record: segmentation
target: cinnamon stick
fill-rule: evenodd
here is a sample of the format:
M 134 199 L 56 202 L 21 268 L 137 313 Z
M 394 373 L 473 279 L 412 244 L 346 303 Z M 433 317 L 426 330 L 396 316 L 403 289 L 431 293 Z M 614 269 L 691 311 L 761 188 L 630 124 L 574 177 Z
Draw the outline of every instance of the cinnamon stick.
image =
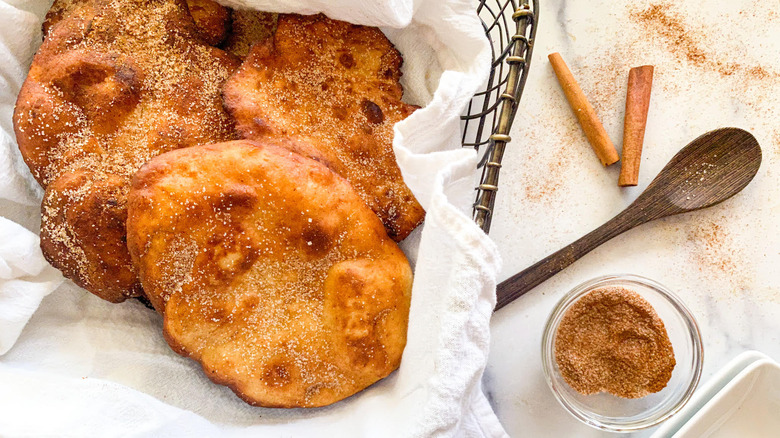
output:
M 618 186 L 636 186 L 638 182 L 638 176 L 651 92 L 654 68 L 651 64 L 629 69 L 629 75 L 625 109 L 622 164 L 618 182 Z
M 619 157 L 615 148 L 598 118 L 594 109 L 587 99 L 571 72 L 563 60 L 560 54 L 556 52 L 549 55 L 548 57 L 569 104 L 576 116 L 592 148 L 604 166 L 608 166 L 618 161 Z

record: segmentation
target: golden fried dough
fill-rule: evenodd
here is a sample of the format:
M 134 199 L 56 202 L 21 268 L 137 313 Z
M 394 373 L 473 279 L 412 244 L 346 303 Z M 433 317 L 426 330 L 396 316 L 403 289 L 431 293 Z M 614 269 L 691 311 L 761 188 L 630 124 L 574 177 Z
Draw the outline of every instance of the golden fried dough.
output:
M 164 336 L 175 351 L 199 361 L 210 380 L 226 385 L 249 404 L 272 407 L 310 407 L 326 405 L 354 394 L 397 369 L 406 340 L 412 273 L 405 256 L 387 235 L 381 223 L 347 182 L 319 163 L 280 147 L 245 140 L 172 151 L 154 158 L 136 173 L 128 199 L 128 245 L 148 298 L 164 316 Z
M 65 172 L 51 183 L 44 194 L 41 228 L 41 246 L 43 253 L 52 265 L 60 269 L 65 277 L 70 278 L 89 290 L 110 301 L 119 302 L 130 296 L 139 296 L 142 292 L 135 270 L 129 266 L 129 255 L 127 251 L 125 225 L 127 213 L 126 208 L 126 196 L 129 188 L 127 178 L 105 172 L 94 173 L 86 167 Z
M 83 6 L 87 6 L 91 7 L 95 5 L 95 0 L 55 0 L 45 17 L 42 27 L 44 37 L 49 34 L 51 28 L 61 21 L 80 9 Z
M 230 10 L 211 0 L 185 0 L 188 10 L 193 19 L 199 34 L 207 44 L 216 46 L 224 40 L 230 27 Z M 46 16 L 42 26 L 44 36 L 48 35 L 51 28 L 59 22 L 84 6 L 93 7 L 101 3 L 96 0 L 55 0 Z
M 201 36 L 207 44 L 215 46 L 221 43 L 227 35 L 230 27 L 230 10 L 227 8 L 211 0 L 186 0 L 187 7 L 198 29 Z
M 235 55 L 243 59 L 247 56 L 251 48 L 254 44 L 268 40 L 275 32 L 278 14 L 251 10 L 235 9 L 231 11 L 231 29 L 222 48 L 226 51 Z
M 16 104 L 14 124 L 20 150 L 33 175 L 46 190 L 42 206 L 41 244 L 45 257 L 69 278 L 96 295 L 113 302 L 139 295 L 141 290 L 125 244 L 126 197 L 131 177 L 142 164 L 160 153 L 178 148 L 233 139 L 236 135 L 233 123 L 223 109 L 220 92 L 225 81 L 238 64 L 235 58 L 220 50 L 202 43 L 184 2 L 179 0 L 116 0 L 109 2 L 84 3 L 78 10 L 53 27 L 35 57 Z
M 228 80 L 224 91 L 225 105 L 235 118 L 240 134 L 248 139 L 291 138 L 311 145 L 316 152 L 308 155 L 326 165 L 349 181 L 367 204 L 381 219 L 390 237 L 397 241 L 403 240 L 423 219 L 425 213 L 404 182 L 392 148 L 393 125 L 413 112 L 415 107 L 401 102 L 400 68 L 402 60 L 399 53 L 378 29 L 332 20 L 324 16 L 280 15 L 275 36 L 265 43 L 255 45 L 238 71 Z

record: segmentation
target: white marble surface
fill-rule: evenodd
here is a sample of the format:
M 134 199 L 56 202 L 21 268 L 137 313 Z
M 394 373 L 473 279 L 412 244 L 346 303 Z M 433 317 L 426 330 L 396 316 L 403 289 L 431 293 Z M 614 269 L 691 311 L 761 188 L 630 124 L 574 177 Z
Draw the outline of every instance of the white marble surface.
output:
M 750 130 L 761 144 L 765 158 L 756 178 L 740 195 L 716 207 L 647 224 L 611 241 L 496 314 L 493 319 L 491 353 L 484 379 L 486 391 L 508 433 L 514 437 L 586 437 L 611 436 L 579 423 L 558 404 L 543 379 L 540 357 L 541 337 L 546 318 L 559 298 L 570 288 L 593 277 L 610 273 L 633 273 L 651 278 L 673 289 L 693 311 L 702 331 L 705 349 L 703 382 L 740 352 L 754 348 L 780 360 L 780 122 L 780 3 L 774 2 L 699 0 L 662 1 L 568 0 L 541 0 L 541 19 L 530 76 L 512 133 L 513 140 L 505 157 L 492 233 L 505 259 L 500 281 L 602 224 L 629 204 L 682 146 L 703 132 L 728 125 Z M 622 144 L 622 119 L 628 68 L 644 64 L 655 64 L 655 80 L 638 188 L 617 188 L 618 165 L 604 169 L 590 149 L 554 77 L 546 55 L 560 51 L 596 109 L 616 146 Z M 651 429 L 632 436 L 649 436 Z

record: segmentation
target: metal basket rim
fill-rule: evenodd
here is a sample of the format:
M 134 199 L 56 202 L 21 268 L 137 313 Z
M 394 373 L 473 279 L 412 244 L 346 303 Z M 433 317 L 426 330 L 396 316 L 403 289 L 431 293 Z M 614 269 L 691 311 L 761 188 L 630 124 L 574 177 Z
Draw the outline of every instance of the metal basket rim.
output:
M 496 70 L 497 60 L 509 65 L 509 70 L 506 80 L 499 79 L 499 96 L 496 102 L 490 105 L 488 112 L 498 112 L 498 121 L 491 133 L 487 147 L 478 167 L 483 168 L 479 183 L 475 189 L 477 193 L 473 209 L 473 218 L 477 224 L 485 233 L 489 232 L 505 146 L 512 140 L 509 135 L 525 85 L 530 67 L 538 20 L 539 10 L 538 0 L 521 0 L 512 13 L 512 21 L 517 25 L 510 42 L 498 55 L 494 54 L 492 70 Z M 478 130 L 483 129 L 485 110 L 478 116 L 482 118 Z M 461 119 L 467 120 L 479 117 L 467 115 Z M 481 143 L 478 137 L 473 145 L 478 148 Z M 501 15 L 508 13 L 507 7 L 502 7 Z M 488 39 L 490 30 L 485 26 Z M 485 91 L 481 91 L 476 97 Z

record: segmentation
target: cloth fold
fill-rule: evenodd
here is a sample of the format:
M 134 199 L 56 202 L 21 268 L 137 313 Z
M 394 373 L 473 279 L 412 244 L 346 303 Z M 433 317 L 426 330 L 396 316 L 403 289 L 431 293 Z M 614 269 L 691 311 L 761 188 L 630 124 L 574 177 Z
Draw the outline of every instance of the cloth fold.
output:
M 7 352 L 15 342 L 26 322 L 38 307 L 42 299 L 60 285 L 63 279 L 60 273 L 46 262 L 39 250 L 39 240 L 37 236 L 20 225 L 0 216 L 0 354 Z
M 436 437 L 443 436 L 493 437 L 506 436 L 481 389 L 480 380 L 488 357 L 490 319 L 495 301 L 495 280 L 501 261 L 495 245 L 469 218 L 476 173 L 476 152 L 460 148 L 460 113 L 484 81 L 490 66 L 490 50 L 472 1 L 464 0 L 225 0 L 224 4 L 276 11 L 309 13 L 324 12 L 332 18 L 380 26 L 404 56 L 405 100 L 423 107 L 395 127 L 394 149 L 405 180 L 427 212 L 426 223 L 401 245 L 416 266 L 407 345 L 399 371 L 349 399 L 325 408 L 282 410 L 255 408 L 242 403 L 229 390 L 208 381 L 197 364 L 170 351 L 162 337 L 159 316 L 133 301 L 117 305 L 104 302 L 65 280 L 42 259 L 32 217 L 36 217 L 41 194 L 19 157 L 10 123 L 13 105 L 40 36 L 39 26 L 45 12 L 37 0 L 0 0 L 0 163 L 0 215 L 18 221 L 0 218 L 0 389 L 0 435 L 13 436 L 119 436 L 245 436 Z M 40 422 L 41 413 L 53 413 Z

